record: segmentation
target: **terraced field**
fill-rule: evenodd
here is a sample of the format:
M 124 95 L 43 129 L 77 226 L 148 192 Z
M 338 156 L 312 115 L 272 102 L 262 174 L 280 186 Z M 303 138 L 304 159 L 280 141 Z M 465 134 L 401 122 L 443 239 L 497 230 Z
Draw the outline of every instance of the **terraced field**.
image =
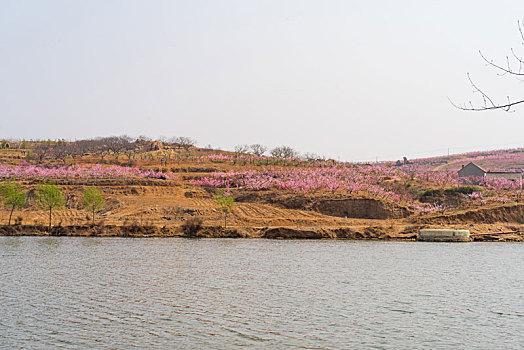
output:
M 381 172 L 391 172 L 388 176 L 376 178 L 385 188 L 379 188 L 369 181 L 362 189 L 337 189 L 338 184 L 329 172 L 301 172 L 309 166 L 297 167 L 300 178 L 284 178 L 281 174 L 293 175 L 294 164 L 281 165 L 282 174 L 256 164 L 232 162 L 235 156 L 230 154 L 227 162 L 221 163 L 189 158 L 159 167 L 160 152 L 154 156 L 135 158 L 132 162 L 119 154 L 103 161 L 99 157 L 89 156 L 81 157 L 68 167 L 57 161 L 37 165 L 19 165 L 24 162 L 21 150 L 1 150 L 0 164 L 11 168 L 39 168 L 40 174 L 15 178 L 29 194 L 29 207 L 14 213 L 13 221 L 19 217 L 25 225 L 48 226 L 49 213 L 38 209 L 35 203 L 35 192 L 37 184 L 50 179 L 62 189 L 66 202 L 65 208 L 53 211 L 52 224 L 61 227 L 86 226 L 92 223 L 92 214 L 84 211 L 82 201 L 84 187 L 98 188 L 105 199 L 104 208 L 94 217 L 98 227 L 143 227 L 144 233 L 148 230 L 181 234 L 185 223 L 192 218 L 200 218 L 205 231 L 227 235 L 223 213 L 218 210 L 214 195 L 216 190 L 225 187 L 202 184 L 196 180 L 208 177 L 213 170 L 224 170 L 236 177 L 239 173 L 265 174 L 264 182 L 280 177 L 296 182 L 313 174 L 325 176 L 326 186 L 335 185 L 331 188 L 324 187 L 302 192 L 296 188 L 272 186 L 261 188 L 250 188 L 241 183 L 231 183 L 232 194 L 236 201 L 234 210 L 228 217 L 228 229 L 241 232 L 238 236 L 262 237 L 266 232 L 270 237 L 285 238 L 301 237 L 299 231 L 305 232 L 305 238 L 355 237 L 359 238 L 412 237 L 420 227 L 433 227 L 450 226 L 469 229 L 473 232 L 516 230 L 524 228 L 518 197 L 508 195 L 504 201 L 484 201 L 481 206 L 482 198 L 462 196 L 463 206 L 437 208 L 434 212 L 414 209 L 413 200 L 398 199 L 386 190 L 399 191 L 409 188 L 413 193 L 426 191 L 428 187 L 437 186 L 433 200 L 445 200 L 446 183 L 437 185 L 433 173 L 422 173 L 407 180 L 400 177 L 398 168 L 370 164 L 362 165 L 361 173 L 356 173 L 340 164 L 345 176 L 357 176 L 351 180 L 350 184 Z M 97 173 L 94 177 L 76 173 L 83 167 L 113 167 L 119 171 L 123 168 L 131 175 L 111 176 Z M 469 154 L 447 159 L 420 160 L 434 167 L 449 166 L 474 155 Z M 479 155 L 484 161 L 499 162 L 514 161 L 519 154 L 514 152 L 510 155 Z M 8 207 L 0 207 L 0 223 L 7 223 L 9 215 Z M 340 167 L 330 161 L 324 164 L 334 175 Z M 44 175 L 56 170 L 66 175 Z M 174 172 L 163 177 L 167 168 Z M 150 172 L 161 176 L 147 176 Z

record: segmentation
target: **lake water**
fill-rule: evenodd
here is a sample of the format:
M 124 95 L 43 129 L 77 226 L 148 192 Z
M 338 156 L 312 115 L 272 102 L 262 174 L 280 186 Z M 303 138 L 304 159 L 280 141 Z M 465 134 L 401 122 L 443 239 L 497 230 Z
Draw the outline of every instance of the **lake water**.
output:
M 106 349 L 179 348 L 269 348 L 440 349 L 522 349 L 524 342 L 524 243 L 443 243 L 354 241 L 298 241 L 211 239 L 172 239 L 13 237 L 0 237 L 0 349 L 33 348 L 102 348 Z

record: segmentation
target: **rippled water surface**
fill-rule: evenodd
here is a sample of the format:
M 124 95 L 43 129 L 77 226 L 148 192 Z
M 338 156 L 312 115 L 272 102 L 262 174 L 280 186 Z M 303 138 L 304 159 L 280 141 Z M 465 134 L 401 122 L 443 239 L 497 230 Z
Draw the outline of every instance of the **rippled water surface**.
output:
M 405 242 L 230 240 L 138 239 L 96 238 L 0 237 L 0 348 L 103 348 L 122 349 L 145 348 L 234 348 L 239 347 L 272 348 L 453 348 L 518 349 L 524 345 L 524 243 L 466 243 L 458 244 Z

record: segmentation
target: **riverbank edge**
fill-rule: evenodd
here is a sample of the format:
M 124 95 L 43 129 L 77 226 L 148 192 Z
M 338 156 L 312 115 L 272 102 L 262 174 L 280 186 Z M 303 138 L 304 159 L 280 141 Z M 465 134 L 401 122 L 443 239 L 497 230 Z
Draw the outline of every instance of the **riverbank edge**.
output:
M 247 238 L 280 239 L 353 240 L 379 240 L 412 241 L 416 240 L 418 231 L 423 226 L 413 226 L 408 229 L 398 233 L 391 233 L 392 229 L 379 226 L 357 227 L 313 228 L 265 227 L 258 228 L 254 227 L 230 228 L 225 230 L 223 227 L 205 226 L 195 232 L 185 233 L 178 227 L 162 227 L 143 225 L 120 226 L 114 225 L 95 225 L 55 226 L 49 231 L 47 226 L 37 225 L 0 225 L 0 236 L 42 236 L 65 237 L 119 237 L 140 238 L 155 237 L 206 238 Z M 471 238 L 474 241 L 501 241 L 520 242 L 524 241 L 524 234 L 516 234 L 505 236 L 489 235 Z

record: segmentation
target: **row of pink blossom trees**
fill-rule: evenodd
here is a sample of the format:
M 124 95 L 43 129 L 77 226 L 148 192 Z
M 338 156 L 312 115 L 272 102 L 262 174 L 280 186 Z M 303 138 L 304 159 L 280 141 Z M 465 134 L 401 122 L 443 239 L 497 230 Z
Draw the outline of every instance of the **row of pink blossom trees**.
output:
M 467 197 L 472 201 L 486 201 L 482 194 L 482 187 L 494 191 L 502 198 L 508 193 L 516 193 L 521 191 L 521 182 L 504 179 L 469 178 L 459 178 L 455 172 L 447 171 L 434 171 L 418 165 L 412 165 L 405 167 L 397 167 L 390 164 L 361 165 L 355 164 L 316 168 L 269 168 L 262 170 L 256 170 L 221 172 L 217 172 L 205 177 L 195 178 L 190 182 L 194 185 L 221 188 L 233 188 L 254 190 L 277 189 L 286 190 L 298 193 L 313 193 L 319 191 L 344 192 L 349 194 L 363 191 L 381 198 L 396 201 L 404 201 L 410 204 L 414 209 L 424 211 L 432 211 L 442 209 L 438 206 L 422 203 L 415 203 L 420 194 L 408 189 L 414 181 L 424 188 L 441 187 L 463 185 L 474 185 L 479 189 Z
M 168 179 L 173 179 L 174 175 L 170 172 L 157 171 L 150 169 L 143 169 L 131 167 L 115 166 L 116 165 L 108 166 L 97 165 L 89 166 L 47 167 L 31 165 L 24 165 L 14 166 L 0 165 L 0 179 L 4 179 L 15 178 L 19 179 L 32 178 L 117 178 L 134 177 L 145 178 Z

